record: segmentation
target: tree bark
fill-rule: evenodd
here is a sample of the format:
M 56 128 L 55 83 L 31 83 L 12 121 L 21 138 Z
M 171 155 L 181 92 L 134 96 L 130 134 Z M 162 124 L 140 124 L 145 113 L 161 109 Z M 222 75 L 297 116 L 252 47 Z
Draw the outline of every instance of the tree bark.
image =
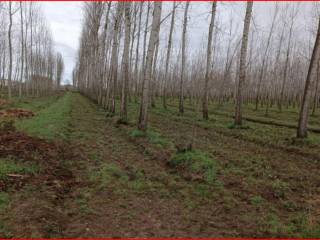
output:
M 12 66 L 13 62 L 12 45 L 12 26 L 13 22 L 12 17 L 13 13 L 12 12 L 12 3 L 10 0 L 9 5 L 9 23 L 8 34 L 9 52 L 9 65 L 8 82 L 8 99 L 10 100 L 12 96 L 11 89 L 12 79 Z
M 313 86 L 315 81 L 314 80 L 316 73 L 317 64 L 318 64 L 320 57 L 320 16 L 319 18 L 318 29 L 311 59 L 305 84 L 305 87 L 301 107 L 299 119 L 299 123 L 297 131 L 297 137 L 300 138 L 306 138 L 308 134 L 307 128 L 309 113 L 309 108 L 310 100 L 312 93 Z
M 135 100 L 136 102 L 139 94 L 139 68 L 138 70 L 139 64 L 139 53 L 140 41 L 141 27 L 141 23 L 143 8 L 143 3 L 145 2 L 141 2 L 140 4 L 139 11 L 139 19 L 138 28 L 137 35 L 138 33 L 137 39 L 136 50 L 135 57 L 136 55 L 135 64 L 134 76 L 135 82 L 135 88 L 134 90 Z
M 127 1 L 129 2 L 125 2 L 125 31 L 124 48 L 122 61 L 123 79 L 122 90 L 121 101 L 120 114 L 120 118 L 121 122 L 126 123 L 127 121 L 127 97 L 128 93 L 129 75 L 129 51 L 130 45 L 131 19 L 130 12 L 131 6 L 131 2 Z
M 184 113 L 184 87 L 185 73 L 186 55 L 186 40 L 187 28 L 188 14 L 188 10 L 190 2 L 188 0 L 186 3 L 184 14 L 184 18 L 182 36 L 182 43 L 181 70 L 180 81 L 180 85 L 179 90 L 180 88 L 179 95 L 179 113 L 182 114 Z
M 164 79 L 163 94 L 163 106 L 166 110 L 167 107 L 166 98 L 167 93 L 168 71 L 170 59 L 172 44 L 172 38 L 174 27 L 176 7 L 176 3 L 174 0 L 173 5 L 171 20 L 170 31 L 169 33 L 167 50 L 166 54 L 165 71 Z
M 313 106 L 312 115 L 315 115 L 318 104 L 319 99 L 317 98 L 319 98 L 318 93 L 320 82 L 320 63 L 318 62 L 317 66 L 317 70 L 316 85 L 314 95 Z
M 111 114 L 115 114 L 116 104 L 116 95 L 117 87 L 118 67 L 118 48 L 119 44 L 118 37 L 120 30 L 121 21 L 123 10 L 123 2 L 118 2 L 117 5 L 116 15 L 114 24 L 113 41 L 111 57 L 111 68 L 110 72 L 111 76 L 110 80 L 111 79 L 110 83 L 112 84 L 111 97 L 111 101 L 110 112 Z
M 20 76 L 19 93 L 19 98 L 21 98 L 22 94 L 22 85 L 24 70 L 24 33 L 23 26 L 24 28 L 23 19 L 23 12 L 22 3 L 20 0 L 20 13 L 21 35 L 21 67 Z
M 242 42 L 240 56 L 239 75 L 237 92 L 236 93 L 236 99 L 235 116 L 235 120 L 234 124 L 237 126 L 241 126 L 242 124 L 242 113 L 243 91 L 243 86 L 245 82 L 246 78 L 246 64 L 247 52 L 248 38 L 252 13 L 253 4 L 252 0 L 247 2 L 246 13 L 244 23 Z
M 213 1 L 215 2 L 212 2 L 211 17 L 211 19 L 208 32 L 208 37 L 207 54 L 206 69 L 205 78 L 205 82 L 203 92 L 203 115 L 203 119 L 207 120 L 209 119 L 208 108 L 208 86 L 209 80 L 211 73 L 212 53 L 212 41 L 213 31 L 215 20 L 216 10 L 217 2 Z
M 147 54 L 146 59 L 146 71 L 143 83 L 141 104 L 140 107 L 140 112 L 138 124 L 138 129 L 144 131 L 148 130 L 147 129 L 148 117 L 149 95 L 150 82 L 152 73 L 152 64 L 155 47 L 158 41 L 159 41 L 160 21 L 161 18 L 162 2 L 154 2 L 154 7 L 152 25 L 152 29 L 150 35 Z

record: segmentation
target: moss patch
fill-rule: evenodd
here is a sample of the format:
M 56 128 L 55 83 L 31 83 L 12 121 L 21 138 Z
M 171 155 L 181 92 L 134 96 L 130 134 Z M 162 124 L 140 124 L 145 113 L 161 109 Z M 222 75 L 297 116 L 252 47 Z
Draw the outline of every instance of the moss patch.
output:
M 217 165 L 216 161 L 207 154 L 201 151 L 197 150 L 190 150 L 192 151 L 178 152 L 169 162 L 170 166 L 178 169 L 183 172 L 188 172 L 186 173 L 191 174 L 191 178 L 196 179 L 200 178 L 201 179 L 208 183 L 214 183 L 216 179 L 217 171 Z

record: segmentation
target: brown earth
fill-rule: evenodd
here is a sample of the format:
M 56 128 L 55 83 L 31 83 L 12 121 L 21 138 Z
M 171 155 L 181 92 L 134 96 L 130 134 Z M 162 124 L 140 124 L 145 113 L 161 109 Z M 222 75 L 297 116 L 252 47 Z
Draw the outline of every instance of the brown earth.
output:
M 0 185 L 1 191 L 5 191 L 12 192 L 14 188 L 16 192 L 12 198 L 12 207 L 9 211 L 13 217 L 4 216 L 4 223 L 9 226 L 15 237 L 29 236 L 50 236 L 51 232 L 60 232 L 64 224 L 64 217 L 59 211 L 60 206 L 71 189 L 77 184 L 71 171 L 63 165 L 64 158 L 72 157 L 70 152 L 66 148 L 64 144 L 57 142 L 52 142 L 25 134 L 9 127 L 10 128 L 2 128 L 0 132 L 0 157 L 4 158 L 8 157 L 13 158 L 18 162 L 27 162 L 39 165 L 41 171 L 37 174 L 27 175 L 11 174 L 4 180 L 0 181 Z M 32 191 L 26 191 L 26 188 L 35 190 Z M 45 225 L 50 222 L 49 227 Z
M 35 116 L 35 115 L 32 111 L 23 109 L 5 109 L 7 110 L 0 111 L 0 117 L 5 118 L 29 118 Z

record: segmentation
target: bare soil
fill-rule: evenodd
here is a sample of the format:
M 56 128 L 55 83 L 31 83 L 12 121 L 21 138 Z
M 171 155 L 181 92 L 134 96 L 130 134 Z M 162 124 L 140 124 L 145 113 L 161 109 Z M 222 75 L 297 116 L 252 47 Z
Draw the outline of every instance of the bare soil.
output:
M 29 118 L 35 116 L 35 115 L 32 111 L 23 109 L 5 109 L 7 110 L 0 111 L 0 118 L 20 118 L 18 119 L 25 118 Z

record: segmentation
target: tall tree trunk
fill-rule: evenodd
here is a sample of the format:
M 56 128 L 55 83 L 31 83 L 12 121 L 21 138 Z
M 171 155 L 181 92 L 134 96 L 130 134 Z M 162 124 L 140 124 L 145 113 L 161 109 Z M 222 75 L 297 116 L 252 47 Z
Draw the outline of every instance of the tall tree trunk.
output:
M 316 74 L 317 66 L 318 63 L 320 58 L 320 16 L 319 18 L 318 29 L 312 55 L 306 80 L 302 103 L 300 112 L 299 123 L 297 131 L 297 137 L 300 138 L 306 138 L 308 133 L 307 131 L 307 127 L 309 114 L 309 106 L 313 88 L 314 86 L 314 79 Z
M 152 73 L 152 64 L 154 53 L 155 47 L 157 43 L 159 40 L 160 22 L 162 6 L 162 2 L 160 1 L 161 2 L 156 1 L 154 4 L 153 16 L 152 25 L 152 29 L 150 35 L 147 54 L 146 59 L 146 72 L 143 83 L 142 100 L 141 98 L 140 112 L 138 124 L 138 129 L 144 131 L 148 130 L 147 129 L 148 117 L 149 95 L 150 82 Z
M 144 84 L 143 82 L 145 78 L 145 74 L 146 68 L 145 69 L 146 61 L 146 55 L 147 37 L 148 31 L 149 19 L 151 4 L 150 2 L 147 2 L 147 13 L 144 32 L 143 50 L 142 63 L 142 74 L 141 74 L 139 79 L 141 79 L 142 85 Z
M 207 120 L 209 119 L 208 108 L 208 86 L 209 80 L 211 73 L 212 53 L 212 41 L 213 31 L 215 19 L 217 2 L 213 1 L 215 2 L 212 2 L 211 17 L 211 19 L 208 32 L 208 36 L 207 55 L 206 69 L 205 78 L 205 82 L 203 92 L 203 104 L 202 102 L 203 108 L 203 117 L 206 121 Z
M 319 98 L 318 93 L 320 82 L 320 63 L 318 62 L 317 66 L 317 70 L 316 85 L 314 94 L 313 105 L 312 115 L 315 115 L 318 104 Z
M 133 13 L 133 17 L 131 17 L 133 20 L 133 26 L 131 34 L 131 43 L 129 57 L 129 67 L 130 77 L 129 81 L 130 83 L 129 85 L 128 100 L 131 101 L 132 92 L 131 90 L 133 89 L 135 80 L 134 77 L 135 76 L 132 76 L 134 68 L 133 67 L 133 57 L 135 37 L 136 33 L 137 23 L 138 5 L 139 4 L 137 1 L 135 4 L 134 2 Z
M 143 3 L 145 2 L 140 2 L 139 15 L 138 31 L 137 34 L 138 34 L 137 39 L 136 51 L 135 56 L 136 56 L 135 63 L 134 77 L 135 85 L 135 90 L 134 88 L 135 94 L 134 92 L 135 98 L 135 100 L 136 102 L 139 94 L 139 58 L 140 37 L 141 31 L 141 23 L 143 8 Z
M 12 77 L 12 66 L 13 62 L 12 45 L 12 26 L 13 22 L 12 17 L 13 13 L 12 12 L 12 3 L 10 0 L 9 5 L 9 23 L 8 34 L 9 52 L 9 65 L 8 82 L 8 99 L 11 99 L 12 95 L 11 91 Z
M 171 50 L 172 44 L 172 38 L 174 27 L 175 16 L 176 8 L 176 3 L 174 0 L 173 5 L 173 7 L 172 12 L 170 30 L 168 40 L 167 52 L 166 53 L 165 72 L 164 78 L 163 95 L 163 106 L 165 109 L 167 108 L 166 97 L 167 94 L 168 70 L 170 59 Z
M 20 15 L 21 33 L 21 67 L 20 78 L 19 91 L 19 95 L 20 99 L 22 95 L 22 84 L 24 72 L 24 31 L 23 26 L 24 28 L 23 19 L 23 12 L 22 3 L 20 0 Z
M 186 3 L 184 14 L 184 18 L 182 36 L 182 42 L 181 69 L 179 92 L 179 111 L 182 115 L 184 112 L 184 87 L 185 73 L 186 55 L 185 50 L 186 52 L 186 42 L 187 26 L 188 14 L 188 10 L 190 2 L 188 0 Z
M 127 97 L 128 93 L 129 75 L 129 51 L 130 45 L 131 19 L 130 12 L 131 6 L 131 2 L 127 1 L 129 2 L 125 2 L 125 31 L 124 48 L 122 61 L 123 79 L 122 90 L 121 101 L 120 114 L 120 118 L 121 122 L 126 123 L 127 121 Z
M 99 75 L 100 81 L 99 88 L 98 105 L 103 104 L 103 97 L 105 85 L 105 79 L 106 73 L 105 75 L 106 62 L 105 57 L 106 59 L 106 39 L 109 23 L 109 17 L 111 6 L 111 1 L 109 1 L 107 5 L 107 10 L 105 18 L 105 22 L 101 40 L 101 47 L 99 53 L 99 61 L 100 61 L 99 65 L 99 69 L 100 77 Z
M 119 35 L 122 16 L 123 10 L 123 2 L 118 2 L 117 5 L 116 15 L 114 24 L 113 41 L 111 57 L 111 73 L 110 71 L 111 77 L 111 81 L 110 81 L 112 85 L 111 95 L 111 100 L 110 113 L 113 114 L 115 113 L 116 105 L 116 97 L 117 87 L 118 67 L 118 50 L 119 42 L 118 35 Z
M 153 67 L 151 79 L 151 95 L 150 93 L 151 101 L 151 107 L 155 107 L 155 99 L 154 99 L 156 78 L 156 72 L 157 62 L 159 46 L 159 40 L 156 44 L 155 49 L 155 51 L 153 59 Z
M 252 0 L 247 2 L 246 13 L 244 23 L 242 42 L 240 56 L 239 74 L 238 85 L 236 95 L 235 117 L 235 122 L 234 122 L 236 126 L 241 126 L 242 124 L 242 113 L 243 91 L 243 86 L 245 82 L 246 78 L 246 64 L 247 52 L 248 38 L 252 13 L 253 4 Z

